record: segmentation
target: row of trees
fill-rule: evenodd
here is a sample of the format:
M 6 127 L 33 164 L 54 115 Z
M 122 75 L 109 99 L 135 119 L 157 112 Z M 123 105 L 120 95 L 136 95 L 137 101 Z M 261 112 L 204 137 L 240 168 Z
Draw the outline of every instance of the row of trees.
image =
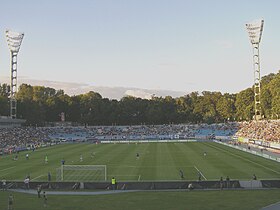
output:
M 154 97 L 149 100 L 127 96 L 118 101 L 104 98 L 98 93 L 91 91 L 87 93 L 74 96 L 66 95 L 63 90 L 56 90 L 52 88 L 40 86 L 33 86 L 26 84 L 22 84 L 19 88 L 17 95 L 18 117 L 26 119 L 28 124 L 32 125 L 60 121 L 60 114 L 65 112 L 66 120 L 69 121 L 92 125 L 110 125 L 115 124 L 119 125 L 142 124 L 194 123 L 203 122 L 207 123 L 222 122 L 229 120 L 251 120 L 254 114 L 254 95 L 253 88 L 248 88 L 236 94 L 231 94 L 225 93 L 204 91 L 200 95 L 197 91 L 178 98 L 166 97 Z M 261 94 L 262 112 L 265 117 L 271 119 L 280 117 L 280 71 L 276 74 L 270 74 L 262 78 L 261 83 L 262 96 Z M 3 83 L 0 87 L 0 115 L 9 115 L 9 86 Z

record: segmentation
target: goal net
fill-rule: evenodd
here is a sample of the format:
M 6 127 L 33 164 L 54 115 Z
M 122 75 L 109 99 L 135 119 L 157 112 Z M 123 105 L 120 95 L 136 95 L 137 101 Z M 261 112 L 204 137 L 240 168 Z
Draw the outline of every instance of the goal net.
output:
M 107 172 L 106 165 L 63 165 L 59 168 L 57 168 L 57 173 L 56 175 L 57 181 L 81 182 L 85 182 L 85 181 L 89 182 L 98 181 L 106 181 L 107 176 Z

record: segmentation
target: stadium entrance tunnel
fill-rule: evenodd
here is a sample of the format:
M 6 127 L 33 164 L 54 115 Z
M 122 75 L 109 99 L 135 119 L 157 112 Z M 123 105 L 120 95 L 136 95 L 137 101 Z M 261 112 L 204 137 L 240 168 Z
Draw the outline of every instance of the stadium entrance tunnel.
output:
M 193 188 L 203 190 L 203 189 L 243 189 L 243 188 L 250 189 L 250 188 L 255 188 L 251 180 L 250 181 L 238 181 L 238 180 L 226 181 L 221 182 L 221 181 L 154 181 L 154 182 L 117 182 L 115 187 L 116 190 L 174 190 L 174 189 L 189 189 L 190 183 Z M 15 181 L 9 181 L 7 182 L 7 187 L 8 189 L 26 189 L 27 191 L 28 189 L 33 189 L 36 190 L 38 186 L 40 185 L 42 189 L 50 189 L 50 190 L 67 190 L 67 191 L 87 189 L 86 190 L 113 190 L 112 184 L 110 182 L 30 182 L 27 190 L 23 182 Z M 258 185 L 258 188 L 280 188 L 280 180 L 260 180 L 258 183 L 261 185 Z

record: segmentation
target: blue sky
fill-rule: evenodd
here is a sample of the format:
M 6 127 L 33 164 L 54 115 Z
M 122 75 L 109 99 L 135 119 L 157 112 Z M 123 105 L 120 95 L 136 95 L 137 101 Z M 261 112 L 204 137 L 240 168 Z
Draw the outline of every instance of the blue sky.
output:
M 263 35 L 260 48 L 261 58 L 261 76 L 277 72 L 280 68 L 279 54 L 280 44 L 280 2 L 276 0 L 260 1 L 192 0 L 61 0 L 35 1 L 27 0 L 23 1 L 19 0 L 10 1 L 2 0 L 0 6 L 0 82 L 10 76 L 9 65 L 9 54 L 4 32 L 7 29 L 24 32 L 25 36 L 19 53 L 18 64 L 18 77 L 27 80 L 43 80 L 84 84 L 108 87 L 133 87 L 137 88 L 170 90 L 186 92 L 208 90 L 234 93 L 253 85 L 253 75 L 252 52 L 245 26 L 248 21 L 264 18 L 265 22 Z

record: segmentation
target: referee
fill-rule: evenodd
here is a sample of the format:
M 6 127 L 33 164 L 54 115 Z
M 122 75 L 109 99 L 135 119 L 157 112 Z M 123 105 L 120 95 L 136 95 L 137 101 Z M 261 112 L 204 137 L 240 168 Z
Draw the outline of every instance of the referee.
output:
M 113 177 L 111 181 L 113 191 L 114 190 L 116 190 L 116 179 Z

